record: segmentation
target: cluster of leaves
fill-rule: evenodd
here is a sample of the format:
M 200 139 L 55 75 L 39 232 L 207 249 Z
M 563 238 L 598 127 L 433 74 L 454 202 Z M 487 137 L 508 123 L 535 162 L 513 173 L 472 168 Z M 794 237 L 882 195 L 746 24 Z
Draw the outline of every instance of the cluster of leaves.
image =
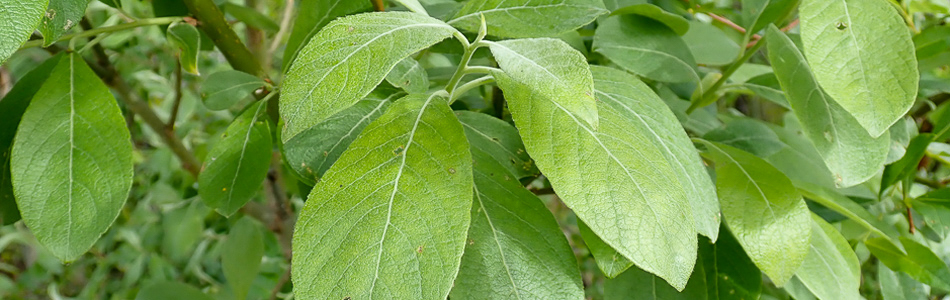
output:
M 0 60 L 18 80 L 0 101 L 0 222 L 0 269 L 0 296 L 27 297 L 32 294 L 149 299 L 230 299 L 295 297 L 305 299 L 711 299 L 922 299 L 950 293 L 950 249 L 943 245 L 950 230 L 950 132 L 950 30 L 945 24 L 950 6 L 927 0 L 755 0 L 733 1 L 617 0 L 398 0 L 394 1 L 316 0 L 266 4 L 181 0 L 136 1 L 0 0 Z

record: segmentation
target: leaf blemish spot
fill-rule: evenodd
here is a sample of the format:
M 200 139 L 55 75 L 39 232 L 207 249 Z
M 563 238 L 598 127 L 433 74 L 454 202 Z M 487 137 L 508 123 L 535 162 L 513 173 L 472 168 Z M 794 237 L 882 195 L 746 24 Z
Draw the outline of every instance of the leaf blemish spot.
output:
M 397 155 L 401 154 L 404 150 L 404 146 L 400 145 L 394 151 L 393 149 L 393 154 L 396 155 Z
M 448 168 L 448 172 L 451 174 L 455 174 L 456 172 L 457 171 L 453 168 Z
M 843 30 L 847 28 L 849 26 L 845 23 L 841 22 L 837 22 L 835 25 L 836 29 L 841 30 Z
M 422 254 L 424 250 L 424 246 L 419 246 L 416 251 L 420 254 Z

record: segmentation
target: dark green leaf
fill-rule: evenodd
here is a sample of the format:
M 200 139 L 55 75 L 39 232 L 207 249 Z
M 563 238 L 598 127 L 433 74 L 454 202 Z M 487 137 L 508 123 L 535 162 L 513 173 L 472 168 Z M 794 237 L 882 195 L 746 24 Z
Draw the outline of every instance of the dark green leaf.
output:
M 914 137 L 907 148 L 904 156 L 899 160 L 886 166 L 883 173 L 880 192 L 882 194 L 887 188 L 901 180 L 910 176 L 913 176 L 918 168 L 918 164 L 925 154 L 927 147 L 932 141 L 934 137 L 932 134 L 921 134 Z
M 137 293 L 136 300 L 166 300 L 170 299 L 189 300 L 213 300 L 210 296 L 205 295 L 202 291 L 192 286 L 183 283 L 168 281 L 163 281 L 161 282 L 155 282 L 148 285 Z
M 287 43 L 283 57 L 282 70 L 287 71 L 299 53 L 313 36 L 331 21 L 339 17 L 349 14 L 371 10 L 372 8 L 372 1 L 336 0 L 303 0 L 298 8 L 293 28 Z
M 257 223 L 248 217 L 244 217 L 237 221 L 231 228 L 227 238 L 222 245 L 222 268 L 226 279 L 232 290 L 235 294 L 237 300 L 244 300 L 254 280 L 258 273 L 264 251 L 264 242 L 260 227 Z
M 707 292 L 706 280 L 707 275 L 704 269 L 704 259 L 700 256 L 694 269 L 687 285 L 681 293 L 658 277 L 636 267 L 630 268 L 615 278 L 606 280 L 604 284 L 604 300 L 619 300 L 623 299 L 638 300 L 676 300 L 680 299 L 685 300 L 702 300 L 709 299 Z
M 655 5 L 649 4 L 636 4 L 614 10 L 611 14 L 613 16 L 631 14 L 644 16 L 659 22 L 665 25 L 679 35 L 684 35 L 690 29 L 690 22 L 685 19 L 681 16 L 667 12 Z
M 229 108 L 239 101 L 248 96 L 256 90 L 266 85 L 266 82 L 255 76 L 235 70 L 227 70 L 213 73 L 205 79 L 200 88 L 201 97 L 204 101 L 205 107 L 212 110 L 224 110 Z
M 795 9 L 801 0 L 742 0 L 742 13 L 743 27 L 752 33 L 756 33 L 772 24 L 778 24 L 787 18 Z
M 44 38 L 44 47 L 52 44 L 60 38 L 65 33 L 78 24 L 84 16 L 89 0 L 49 0 L 49 4 L 41 22 L 37 29 L 41 32 Z M 0 10 L 6 12 L 6 10 Z
M 485 18 L 488 34 L 495 36 L 516 38 L 539 37 L 553 37 L 565 32 L 573 30 L 590 23 L 597 17 L 607 13 L 601 1 L 593 0 L 526 0 L 518 1 L 496 0 L 473 0 L 467 2 L 449 23 L 465 30 L 473 32 L 477 32 L 481 23 L 481 15 Z
M 704 139 L 721 143 L 737 148 L 763 158 L 771 156 L 786 147 L 784 143 L 780 141 L 776 133 L 760 121 L 748 118 L 742 118 L 728 123 L 723 127 L 706 133 L 703 137 Z
M 515 128 L 511 124 L 485 114 L 465 111 L 456 111 L 457 117 L 462 124 L 469 142 L 472 146 L 471 150 L 474 156 L 492 160 L 512 174 L 518 179 L 538 175 L 538 169 L 525 150 L 520 136 Z
M 703 240 L 700 241 L 699 250 L 700 255 L 703 259 L 704 269 L 706 273 L 706 283 L 710 299 L 758 299 L 762 289 L 762 278 L 761 273 L 747 255 L 731 232 L 723 225 L 719 239 L 714 243 Z

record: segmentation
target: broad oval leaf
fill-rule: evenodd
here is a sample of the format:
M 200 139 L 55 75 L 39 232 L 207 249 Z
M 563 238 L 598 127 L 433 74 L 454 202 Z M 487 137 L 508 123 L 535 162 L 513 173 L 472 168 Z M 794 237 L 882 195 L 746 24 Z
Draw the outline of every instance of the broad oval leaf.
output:
M 467 138 L 472 147 L 471 151 L 474 156 L 485 159 L 491 159 L 501 166 L 518 179 L 537 175 L 538 171 L 534 163 L 525 150 L 518 131 L 509 123 L 485 114 L 467 111 L 457 111 L 456 115 L 463 127 Z
M 805 59 L 791 40 L 775 27 L 771 25 L 766 36 L 769 58 L 793 112 L 800 122 L 802 130 L 816 148 L 833 175 L 836 186 L 849 187 L 866 181 L 879 172 L 884 164 L 890 145 L 890 135 L 885 133 L 876 138 L 872 137 L 868 133 L 851 114 L 824 92 L 812 75 Z
M 558 226 L 557 222 L 540 199 L 521 185 L 518 179 L 484 149 L 489 148 L 504 150 L 502 146 L 485 140 L 477 133 L 472 137 L 467 130 L 474 160 L 474 200 L 471 212 L 472 223 L 468 233 L 468 238 L 459 273 L 451 293 L 451 299 L 582 299 L 584 295 L 580 274 L 571 248 Z
M 914 49 L 909 29 L 890 2 L 883 0 L 803 0 L 800 6 L 801 34 L 805 54 L 817 80 L 828 94 L 856 118 L 872 137 L 879 137 L 893 124 L 907 113 L 916 100 L 919 77 Z
M 490 43 L 490 48 L 501 69 L 513 79 L 538 91 L 555 103 L 586 122 L 594 128 L 598 127 L 597 108 L 593 92 L 593 81 L 590 68 L 582 54 L 563 41 L 549 38 L 538 38 L 534 39 L 518 39 Z
M 258 77 L 236 70 L 227 70 L 213 73 L 206 78 L 200 88 L 201 96 L 204 102 L 205 107 L 211 110 L 224 110 L 229 108 L 242 99 L 250 95 L 259 88 L 266 85 L 266 82 Z
M 63 57 L 33 99 L 23 116 L 13 147 L 11 163 L 14 192 L 24 221 L 39 241 L 57 257 L 66 262 L 73 261 L 89 249 L 115 220 L 126 201 L 132 184 L 133 171 L 131 138 L 123 116 L 110 91 L 79 55 L 72 53 Z
M 858 291 L 860 283 L 860 262 L 847 240 L 830 224 L 816 215 L 812 214 L 811 237 L 809 251 L 801 267 L 794 275 L 819 299 L 826 300 L 839 300 L 862 299 Z
M 407 299 L 445 299 L 457 274 L 469 226 L 473 193 L 471 155 L 463 130 L 443 97 L 411 95 L 394 103 L 386 113 L 367 127 L 313 189 L 299 218 L 293 237 L 293 278 L 296 295 L 301 298 L 358 299 L 380 298 Z
M 167 29 L 166 37 L 174 46 L 180 49 L 179 58 L 182 68 L 186 71 L 196 75 L 200 75 L 197 66 L 198 57 L 201 47 L 201 38 L 197 28 L 187 23 L 182 22 L 178 22 L 170 25 Z
M 386 77 L 386 81 L 393 85 L 395 87 L 400 88 L 409 93 L 424 93 L 428 91 L 429 87 L 429 81 L 427 73 L 420 63 L 411 57 L 407 57 L 395 65 L 391 72 Z
M 751 259 L 777 286 L 781 286 L 790 279 L 799 268 L 808 252 L 811 233 L 811 221 L 809 211 L 801 196 L 786 176 L 765 161 L 751 154 L 729 146 L 713 142 L 698 140 L 706 148 L 703 153 L 715 163 L 717 190 L 725 221 Z
M 680 36 L 660 22 L 640 15 L 621 15 L 611 17 L 601 22 L 595 33 L 593 44 L 593 50 L 603 55 L 624 69 L 644 77 L 659 81 L 674 82 L 700 81 L 696 68 L 696 64 L 689 48 Z
M 928 247 L 906 237 L 900 237 L 899 239 L 905 250 L 902 250 L 890 240 L 885 238 L 872 238 L 864 241 L 869 251 L 885 265 L 892 270 L 903 272 L 909 275 L 913 278 L 932 287 L 945 291 L 950 290 L 950 268 L 931 250 Z
M 484 16 L 488 34 L 500 37 L 520 38 L 535 37 L 552 37 L 568 31 L 574 30 L 592 22 L 597 17 L 609 12 L 604 9 L 602 1 L 592 0 L 525 0 L 519 1 L 497 0 L 473 0 L 467 2 L 449 23 L 460 28 L 473 32 L 478 32 L 481 22 L 481 15 Z
M 42 18 L 50 0 L 0 0 L 0 24 L 4 24 L 0 29 L 0 65 L 21 46 L 30 36 Z
M 246 299 L 249 290 L 260 268 L 261 262 L 264 252 L 264 242 L 262 234 L 258 224 L 249 217 L 244 217 L 237 221 L 231 228 L 227 238 L 223 243 L 221 255 L 223 272 L 237 300 L 242 300 Z
M 143 289 L 139 291 L 135 299 L 138 300 L 165 300 L 170 299 L 193 300 L 210 300 L 215 299 L 205 294 L 200 290 L 193 286 L 178 282 L 170 281 L 160 281 L 146 285 Z
M 678 289 L 684 288 L 694 265 L 696 254 L 696 231 L 690 205 L 683 188 L 658 145 L 653 144 L 645 127 L 608 105 L 598 103 L 599 129 L 595 130 L 584 121 L 545 95 L 509 77 L 504 72 L 493 72 L 494 76 L 504 92 L 514 119 L 529 153 L 562 199 L 599 237 L 642 269 L 657 275 Z
M 49 4 L 41 22 L 37 29 L 42 33 L 44 40 L 44 47 L 51 45 L 59 39 L 63 34 L 77 25 L 84 16 L 89 0 L 49 0 Z
M 332 116 L 328 119 L 310 128 L 286 142 L 283 147 L 286 162 L 302 179 L 311 184 L 316 183 L 365 128 L 384 113 L 391 103 L 390 99 L 375 99 L 370 97 Z
M 61 60 L 63 55 L 61 54 L 48 59 L 22 77 L 0 101 L 0 226 L 11 224 L 18 221 L 21 217 L 16 205 L 11 177 L 10 162 L 12 147 L 17 129 L 23 115 L 33 97 L 50 75 L 52 71 Z
M 282 66 L 281 70 L 287 71 L 299 53 L 313 36 L 328 23 L 337 18 L 346 15 L 359 12 L 368 11 L 373 8 L 371 1 L 335 0 L 307 0 L 301 2 L 298 7 L 292 31 L 288 39 L 284 53 Z
M 265 102 L 261 101 L 251 105 L 229 125 L 222 139 L 218 141 L 210 151 L 198 179 L 199 186 L 198 193 L 204 203 L 224 216 L 230 216 L 243 206 L 259 191 L 268 171 L 271 157 L 272 141 L 268 124 L 264 115 L 266 108 Z
M 620 15 L 631 14 L 644 16 L 662 23 L 672 30 L 678 35 L 683 35 L 690 29 L 690 22 L 685 19 L 681 16 L 671 13 L 665 11 L 661 8 L 652 4 L 635 4 L 614 10 L 610 15 Z
M 716 196 L 715 187 L 693 144 L 673 113 L 666 105 L 648 86 L 631 74 L 607 67 L 591 66 L 597 100 L 609 105 L 628 119 L 639 123 L 650 143 L 657 146 L 675 173 L 682 186 L 691 206 L 697 232 L 715 241 L 717 237 L 720 224 L 719 202 Z
M 333 21 L 321 30 L 304 48 L 286 76 L 280 101 L 280 113 L 285 122 L 281 137 L 283 142 L 357 102 L 371 92 L 401 60 L 446 38 L 457 32 L 454 28 L 439 20 L 419 14 L 407 12 L 377 12 L 349 16 Z

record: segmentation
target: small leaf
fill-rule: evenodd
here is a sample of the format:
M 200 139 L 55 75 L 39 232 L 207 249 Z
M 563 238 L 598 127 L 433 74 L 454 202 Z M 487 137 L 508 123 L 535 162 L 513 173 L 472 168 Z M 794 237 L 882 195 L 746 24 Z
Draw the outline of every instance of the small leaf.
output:
M 795 274 L 801 281 L 818 299 L 827 300 L 833 300 L 862 299 L 858 291 L 860 284 L 860 262 L 847 240 L 831 225 L 816 215 L 812 214 L 812 226 L 811 244 L 807 255 L 801 267 Z
M 683 18 L 682 16 L 667 12 L 655 5 L 649 4 L 636 4 L 614 10 L 611 14 L 611 16 L 631 14 L 644 16 L 659 22 L 665 25 L 672 30 L 678 35 L 684 35 L 690 29 L 690 22 Z
M 593 81 L 589 66 L 582 54 L 572 48 L 566 43 L 560 40 L 548 38 L 539 38 L 535 39 L 517 39 L 491 43 L 490 48 L 501 69 L 513 79 L 538 91 L 555 103 L 586 122 L 594 128 L 598 127 L 597 109 L 593 93 Z
M 7 60 L 30 36 L 40 21 L 43 17 L 48 5 L 49 0 L 0 0 L 0 24 L 4 24 L 0 29 L 0 65 Z
M 172 24 L 168 27 L 166 37 L 171 44 L 180 49 L 179 58 L 183 69 L 188 72 L 197 75 L 199 74 L 197 66 L 198 56 L 200 49 L 201 36 L 196 28 L 188 23 L 178 22 Z
M 608 18 L 601 22 L 595 33 L 593 44 L 593 50 L 603 55 L 624 69 L 650 79 L 666 82 L 685 82 L 690 81 L 699 82 L 700 78 L 696 70 L 696 64 L 689 48 L 682 38 L 665 25 L 652 19 L 638 15 L 622 15 Z
M 72 53 L 61 58 L 47 80 L 37 92 L 22 118 L 12 150 L 11 166 L 17 203 L 26 224 L 39 241 L 57 257 L 65 262 L 71 262 L 88 250 L 111 225 L 118 215 L 128 197 L 132 183 L 133 171 L 131 138 L 123 116 L 110 91 L 79 55 Z
M 539 171 L 527 153 L 516 128 L 509 123 L 485 114 L 466 111 L 456 111 L 456 115 L 463 126 L 466 135 L 472 147 L 471 152 L 476 156 L 495 161 L 518 179 L 537 175 Z
M 730 63 L 737 59 L 739 55 L 740 47 L 736 42 L 731 39 L 720 29 L 710 24 L 698 21 L 690 21 L 689 29 L 682 37 L 694 57 L 697 64 L 701 64 L 709 66 L 722 66 Z
M 882 195 L 886 189 L 897 182 L 914 174 L 918 168 L 918 165 L 926 152 L 927 147 L 933 140 L 933 134 L 921 134 L 912 138 L 909 145 L 906 150 L 905 154 L 902 158 L 895 162 L 886 166 L 882 175 L 881 188 L 879 192 Z
M 223 11 L 249 26 L 269 32 L 276 32 L 280 29 L 278 24 L 266 16 L 254 9 L 244 6 L 226 2 L 223 6 Z
M 765 161 L 753 155 L 735 148 L 709 141 L 698 140 L 706 149 L 703 154 L 715 162 L 717 189 L 725 221 L 751 259 L 777 286 L 781 286 L 790 279 L 801 265 L 809 249 L 808 243 L 811 233 L 809 211 L 801 196 L 786 176 Z
M 872 238 L 865 241 L 866 245 L 872 254 L 880 260 L 884 265 L 893 270 L 903 272 L 915 279 L 934 288 L 944 291 L 950 290 L 950 270 L 944 262 L 927 247 L 915 241 L 905 237 L 900 237 L 900 240 L 906 252 L 897 247 L 894 243 L 887 239 L 883 238 Z
M 222 268 L 226 279 L 232 290 L 236 295 L 236 300 L 244 300 L 254 280 L 258 273 L 264 251 L 264 243 L 261 231 L 258 224 L 247 216 L 237 221 L 231 228 L 227 238 L 222 245 Z
M 229 125 L 222 139 L 218 141 L 210 151 L 199 175 L 198 180 L 199 187 L 198 193 L 204 203 L 224 216 L 230 216 L 247 203 L 259 190 L 267 174 L 270 164 L 272 145 L 270 130 L 264 115 L 266 108 L 265 102 L 261 101 L 251 105 Z
M 905 23 L 891 3 L 883 0 L 803 0 L 800 7 L 801 35 L 805 54 L 817 80 L 828 94 L 856 118 L 872 137 L 879 137 L 893 124 L 907 113 L 916 100 L 919 77 L 911 34 Z
M 805 59 L 788 37 L 774 26 L 770 26 L 766 37 L 769 56 L 778 79 L 786 95 L 793 112 L 798 119 L 805 134 L 815 146 L 828 168 L 833 172 L 836 185 L 843 187 L 849 187 L 866 181 L 880 171 L 886 158 L 890 144 L 890 136 L 887 132 L 876 138 L 871 137 L 855 118 L 824 92 L 812 75 Z
M 585 224 L 578 219 L 578 225 L 580 233 L 587 247 L 593 256 L 597 265 L 607 278 L 615 278 L 633 265 L 634 263 L 619 253 L 601 239 Z
M 183 283 L 168 281 L 161 281 L 151 283 L 137 293 L 135 300 L 165 300 L 169 299 L 192 300 L 213 300 L 210 296 L 205 295 L 202 291 L 192 286 Z
M 429 15 L 425 8 L 422 5 L 418 0 L 394 0 L 398 3 L 406 7 L 407 8 L 411 11 L 425 15 Z
M 428 75 L 420 63 L 411 57 L 407 57 L 395 65 L 392 71 L 387 75 L 386 80 L 395 87 L 400 88 L 410 93 L 424 93 L 428 91 L 429 87 L 429 82 Z
M 293 279 L 295 295 L 300 298 L 361 299 L 445 299 L 457 274 L 470 222 L 473 194 L 472 159 L 462 127 L 455 118 L 445 99 L 437 96 L 411 95 L 394 103 L 386 113 L 367 127 L 313 189 L 301 213 L 293 237 Z
M 9 92 L 0 101 L 0 226 L 11 224 L 21 219 L 19 211 L 16 205 L 11 177 L 10 161 L 13 142 L 19 123 L 31 100 L 49 76 L 54 68 L 62 59 L 62 53 L 48 59 L 19 79 Z
M 309 0 L 300 2 L 297 12 L 292 31 L 288 39 L 283 57 L 284 57 L 281 70 L 286 72 L 300 52 L 312 37 L 328 23 L 339 17 L 359 12 L 370 11 L 373 7 L 371 1 L 334 0 Z
M 385 112 L 391 103 L 390 99 L 379 99 L 367 98 L 348 108 L 332 116 L 328 119 L 310 128 L 286 142 L 283 147 L 284 157 L 288 165 L 296 171 L 306 181 L 311 184 L 316 183 L 365 128 Z
M 227 70 L 213 73 L 205 79 L 200 88 L 200 91 L 205 107 L 211 110 L 224 110 L 229 108 L 242 99 L 252 94 L 256 90 L 266 85 L 266 82 L 255 76 L 236 70 Z
M 44 37 L 44 48 L 55 42 L 65 33 L 78 24 L 84 16 L 89 0 L 49 0 L 49 4 L 38 29 Z M 1 11 L 7 11 L 0 9 Z
M 411 54 L 435 44 L 457 32 L 454 28 L 437 19 L 415 13 L 403 12 L 376 12 L 349 16 L 333 21 L 324 28 L 307 44 L 286 76 L 280 101 L 280 113 L 285 122 L 281 137 L 284 142 L 362 99 L 374 89 L 398 63 Z
M 449 23 L 464 30 L 475 32 L 479 30 L 482 14 L 485 18 L 488 33 L 493 36 L 515 38 L 542 37 L 553 37 L 565 32 L 574 30 L 592 22 L 599 16 L 607 13 L 600 0 L 528 0 L 518 1 L 496 0 L 473 0 L 467 2 Z

